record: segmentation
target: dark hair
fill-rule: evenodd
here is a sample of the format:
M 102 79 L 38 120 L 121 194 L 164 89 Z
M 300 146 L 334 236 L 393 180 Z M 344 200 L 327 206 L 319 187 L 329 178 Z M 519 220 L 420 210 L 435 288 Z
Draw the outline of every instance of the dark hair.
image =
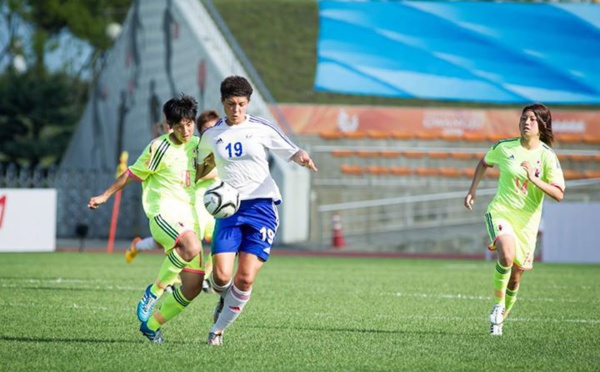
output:
M 163 105 L 163 112 L 165 116 L 167 124 L 171 127 L 187 119 L 194 121 L 197 115 L 197 101 L 192 97 L 182 93 L 179 98 L 172 98 Z
M 221 96 L 221 100 L 233 97 L 247 97 L 249 101 L 253 91 L 253 89 L 248 80 L 243 77 L 239 76 L 229 76 L 222 81 L 220 88 Z
M 196 122 L 197 129 L 200 134 L 203 132 L 203 126 L 210 121 L 217 120 L 219 117 L 218 113 L 214 110 L 206 110 L 201 113 L 200 114 L 197 119 Z
M 532 111 L 537 119 L 540 136 L 540 140 L 546 144 L 551 147 L 554 140 L 554 136 L 552 130 L 552 119 L 550 110 L 544 105 L 540 103 L 534 103 L 523 108 L 522 113 L 523 114 L 527 111 Z

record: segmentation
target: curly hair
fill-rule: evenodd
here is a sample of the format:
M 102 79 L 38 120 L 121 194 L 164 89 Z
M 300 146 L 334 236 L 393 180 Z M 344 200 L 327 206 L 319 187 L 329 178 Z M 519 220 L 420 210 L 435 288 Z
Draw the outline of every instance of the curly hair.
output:
M 253 91 L 252 87 L 246 78 L 239 76 L 229 76 L 222 81 L 220 86 L 221 98 L 222 101 L 229 98 L 234 97 L 247 97 L 249 101 Z

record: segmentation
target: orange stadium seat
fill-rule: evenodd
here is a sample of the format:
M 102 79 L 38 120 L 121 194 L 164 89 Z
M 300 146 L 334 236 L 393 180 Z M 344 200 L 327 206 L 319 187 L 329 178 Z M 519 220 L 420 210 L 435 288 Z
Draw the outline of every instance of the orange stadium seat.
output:
M 587 170 L 583 172 L 584 177 L 587 178 L 600 178 L 600 170 Z
M 391 135 L 393 139 L 400 140 L 409 140 L 413 138 L 413 134 L 408 132 L 402 131 L 392 131 Z
M 340 168 L 342 174 L 351 175 L 361 175 L 365 172 L 364 171 L 361 167 L 357 165 L 353 165 L 343 164 Z
M 367 130 L 366 134 L 368 138 L 375 139 L 387 139 L 391 138 L 391 134 L 389 132 L 378 130 Z
M 425 141 L 437 140 L 441 138 L 441 137 L 438 133 L 422 132 L 417 132 L 414 137 L 420 140 L 427 140 Z
M 450 167 L 443 167 L 438 170 L 439 175 L 443 177 L 455 178 L 460 176 L 461 175 L 458 169 Z
M 331 151 L 331 155 L 335 157 L 350 157 L 356 155 L 356 151 L 352 150 L 342 149 L 338 149 L 340 150 L 333 150 Z
M 581 154 L 571 154 L 566 157 L 568 160 L 576 162 L 587 162 L 594 161 L 595 159 L 595 155 Z M 560 156 L 559 155 L 559 160 L 561 160 Z
M 464 140 L 470 142 L 487 142 L 487 138 L 484 134 L 477 132 L 464 132 L 463 135 Z
M 576 170 L 566 169 L 568 170 L 563 170 L 563 175 L 566 180 L 568 180 L 579 179 L 584 178 L 584 174 L 581 172 Z
M 390 170 L 387 168 L 382 166 L 374 165 L 370 165 L 365 167 L 365 170 L 369 173 L 373 175 L 386 175 L 390 173 Z
M 562 143 L 581 143 L 585 140 L 584 139 L 583 135 L 579 133 L 562 133 L 564 134 L 559 134 L 555 136 L 557 142 Z
M 415 159 L 422 158 L 425 156 L 425 152 L 421 151 L 402 151 L 402 156 L 408 158 Z
M 374 150 L 360 150 L 356 152 L 359 157 L 364 158 L 374 158 L 379 156 L 379 152 Z
M 592 135 L 588 135 L 583 137 L 583 141 L 588 144 L 593 144 L 595 145 L 600 144 L 600 136 Z
M 462 168 L 464 169 L 460 169 L 459 172 L 461 177 L 472 178 L 474 174 L 474 168 Z
M 366 137 L 366 135 L 364 132 L 356 131 L 354 132 L 345 132 L 344 135 L 345 138 L 354 139 L 362 139 Z
M 389 150 L 383 150 L 379 152 L 379 156 L 383 158 L 397 158 L 401 156 L 403 154 L 399 151 Z
M 418 175 L 419 176 L 437 176 L 438 174 L 438 170 L 435 168 L 434 168 L 419 167 L 414 169 L 414 174 Z
M 344 136 L 342 132 L 338 131 L 323 131 L 325 132 L 320 132 L 319 135 L 322 139 L 327 140 L 336 140 L 344 138 Z
M 444 141 L 453 142 L 461 141 L 463 140 L 463 136 L 458 134 L 442 134 L 441 137 Z
M 413 172 L 412 171 L 411 169 L 407 167 L 395 166 L 391 166 L 389 169 L 391 174 L 393 175 L 404 176 L 409 175 Z
M 431 151 L 427 153 L 427 157 L 431 159 L 446 159 L 448 158 L 448 154 L 447 152 L 435 151 Z
M 473 159 L 473 155 L 472 153 L 462 152 L 452 152 L 448 154 L 451 159 L 462 160 L 469 160 Z

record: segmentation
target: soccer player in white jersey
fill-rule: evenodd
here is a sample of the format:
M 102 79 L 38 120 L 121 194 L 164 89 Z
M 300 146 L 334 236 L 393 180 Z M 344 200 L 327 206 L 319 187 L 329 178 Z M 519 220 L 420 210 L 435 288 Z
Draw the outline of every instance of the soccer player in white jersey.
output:
M 143 193 L 142 197 L 144 210 L 149 220 L 150 231 L 153 237 L 165 250 L 166 255 L 155 282 L 147 287 L 137 308 L 137 316 L 141 323 L 140 332 L 154 343 L 162 343 L 163 339 L 160 327 L 166 322 L 182 312 L 201 291 L 204 272 L 198 223 L 195 208 L 195 191 L 197 148 L 199 138 L 193 134 L 198 105 L 193 97 L 183 95 L 166 102 L 162 107 L 166 120 L 172 131 L 153 140 L 144 150 L 135 162 L 107 189 L 101 195 L 91 197 L 87 207 L 94 209 L 105 203 L 113 194 L 134 180 L 141 181 Z M 160 309 L 152 313 L 153 308 L 163 293 L 166 286 L 174 281 L 177 275 L 181 276 L 183 285 L 177 288 L 165 298 Z
M 223 341 L 223 332 L 239 315 L 250 298 L 252 289 L 256 276 L 263 265 L 268 259 L 278 226 L 278 216 L 276 207 L 281 201 L 280 191 L 269 171 L 268 156 L 269 151 L 285 159 L 290 160 L 313 171 L 318 170 L 307 152 L 299 148 L 284 135 L 279 128 L 265 119 L 246 114 L 253 90 L 250 84 L 245 78 L 238 76 L 230 76 L 222 81 L 220 89 L 222 103 L 226 117 L 219 120 L 215 126 L 207 130 L 203 135 L 198 148 L 198 176 L 204 175 L 215 165 L 222 180 L 239 190 L 241 202 L 239 210 L 233 216 L 217 220 L 213 236 L 212 249 L 213 269 L 211 278 L 214 290 L 221 295 L 214 314 L 214 323 L 208 335 L 208 344 L 213 345 L 221 345 Z M 236 254 L 238 256 L 237 269 L 233 277 Z M 214 154 L 214 162 L 206 159 L 210 154 Z
M 465 207 L 471 211 L 476 197 L 476 189 L 487 168 L 497 165 L 500 170 L 497 193 L 489 205 L 485 217 L 486 226 L 491 242 L 489 249 L 498 252 L 493 278 L 494 296 L 494 304 L 490 317 L 490 335 L 502 336 L 503 322 L 516 302 L 519 285 L 523 272 L 532 268 L 537 235 L 540 224 L 544 194 L 560 202 L 564 195 L 565 182 L 558 158 L 551 148 L 553 139 L 551 111 L 545 106 L 537 103 L 525 107 L 522 111 L 519 126 L 521 137 L 502 140 L 494 144 L 477 166 L 473 178 L 471 186 L 464 200 Z

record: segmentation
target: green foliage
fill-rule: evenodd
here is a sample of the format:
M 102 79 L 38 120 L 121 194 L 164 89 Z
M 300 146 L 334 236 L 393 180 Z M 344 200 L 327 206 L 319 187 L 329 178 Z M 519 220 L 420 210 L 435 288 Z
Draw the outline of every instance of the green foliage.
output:
M 505 370 L 554 371 L 593 371 L 598 369 L 599 297 L 600 271 L 598 265 L 577 265 L 537 264 L 535 270 L 525 274 L 517 303 L 504 327 L 504 337 L 488 336 L 488 315 L 491 305 L 493 262 L 429 260 L 308 257 L 282 256 L 276 249 L 258 277 L 251 299 L 241 316 L 225 333 L 225 345 L 210 348 L 205 342 L 217 296 L 202 294 L 181 314 L 163 327 L 165 343 L 159 346 L 150 343 L 139 334 L 135 308 L 146 285 L 152 281 L 164 257 L 158 254 L 141 254 L 131 266 L 125 263 L 122 254 L 90 253 L 2 254 L 0 259 L 2 324 L 0 328 L 0 370 L 5 371 L 261 371 L 482 371 Z
M 14 162 L 24 165 L 36 166 L 41 163 L 42 165 L 57 164 L 83 111 L 84 105 L 87 99 L 86 94 L 87 84 L 62 73 L 45 74 L 40 77 L 34 71 L 28 71 L 23 74 L 18 74 L 8 71 L 0 76 L 0 160 L 7 162 Z
M 97 50 L 105 50 L 109 48 L 112 42 L 106 34 L 106 26 L 112 22 L 122 23 L 133 0 L 88 0 L 84 1 L 76 0 L 22 0 L 27 5 L 21 15 L 26 20 L 30 22 L 36 27 L 36 31 L 42 31 L 49 35 L 54 35 L 67 28 L 74 36 L 87 41 Z

